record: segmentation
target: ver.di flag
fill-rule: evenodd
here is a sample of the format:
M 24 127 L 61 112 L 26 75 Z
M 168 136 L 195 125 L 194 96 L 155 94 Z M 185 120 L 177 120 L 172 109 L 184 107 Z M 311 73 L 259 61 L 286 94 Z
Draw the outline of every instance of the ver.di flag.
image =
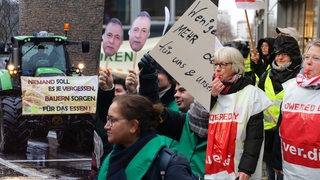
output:
M 265 3 L 264 0 L 235 0 L 237 8 L 242 9 L 256 9 L 254 10 L 263 9 L 265 7 Z

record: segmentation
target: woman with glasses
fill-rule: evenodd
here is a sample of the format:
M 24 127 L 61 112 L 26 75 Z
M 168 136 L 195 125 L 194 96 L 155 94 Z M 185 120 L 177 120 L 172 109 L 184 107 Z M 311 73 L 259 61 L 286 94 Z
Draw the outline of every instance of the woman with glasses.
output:
M 280 114 L 280 105 L 283 99 L 284 93 L 282 84 L 287 81 L 293 78 L 297 75 L 301 68 L 301 56 L 298 44 L 296 40 L 292 37 L 288 36 L 279 36 L 275 39 L 274 46 L 274 50 L 275 58 L 272 62 L 269 69 L 261 76 L 258 86 L 262 89 L 273 103 L 268 109 L 264 111 L 264 121 L 265 139 L 264 154 L 263 158 L 266 165 L 268 180 L 275 180 L 275 176 L 279 180 L 283 179 L 283 175 L 280 173 L 275 173 L 272 167 L 272 163 L 274 159 L 272 157 L 273 141 L 276 129 L 278 118 Z
M 214 79 L 212 82 L 212 97 L 207 97 L 212 99 L 212 107 L 210 113 L 195 100 L 191 105 L 187 114 L 176 114 L 179 112 L 168 111 L 168 109 L 163 109 L 161 125 L 166 132 L 160 132 L 180 142 L 176 151 L 187 157 L 190 162 L 191 169 L 205 179 L 234 179 L 238 176 L 240 180 L 251 178 L 262 179 L 262 173 L 261 160 L 257 169 L 257 164 L 263 139 L 263 115 L 262 111 L 268 107 L 271 103 L 262 90 L 251 85 L 252 83 L 251 79 L 244 75 L 244 62 L 242 54 L 235 48 L 229 47 L 225 47 L 218 50 L 214 56 Z M 157 97 L 157 84 L 155 72 L 156 62 L 150 56 L 145 55 L 139 63 L 139 68 L 142 69 L 139 76 L 140 82 L 140 87 L 139 92 L 146 96 L 154 102 L 159 102 L 159 97 Z M 174 129 L 174 133 L 168 132 L 170 129 Z M 152 74 L 155 77 L 151 78 Z
M 271 103 L 263 91 L 252 85 L 250 80 L 244 74 L 244 64 L 242 55 L 237 49 L 230 47 L 224 47 L 215 52 L 214 67 L 214 78 L 212 82 L 212 107 L 209 119 L 207 144 L 205 178 L 208 179 L 238 179 L 242 180 L 253 179 L 262 179 L 262 160 L 260 156 L 263 139 L 263 112 Z
M 166 147 L 167 139 L 156 134 L 155 130 L 160 120 L 160 115 L 163 110 L 163 106 L 160 104 L 154 104 L 145 97 L 138 95 L 122 95 L 114 98 L 114 99 L 108 111 L 107 122 L 105 126 L 108 136 L 108 141 L 114 144 L 113 150 L 111 152 L 105 159 L 99 173 L 98 179 L 112 179 L 116 180 L 135 179 L 191 179 L 193 178 L 190 167 L 186 158 L 175 153 Z
M 284 94 L 283 101 L 281 107 L 281 115 L 278 122 L 280 139 L 278 139 L 278 146 L 274 148 L 274 154 L 277 155 L 277 163 L 274 163 L 274 168 L 281 172 L 283 169 L 284 179 L 302 179 L 315 180 L 320 178 L 320 163 L 319 159 L 320 143 L 320 134 L 319 130 L 320 122 L 320 55 L 320 41 L 317 40 L 312 42 L 308 43 L 303 59 L 302 68 L 295 78 L 290 80 L 283 84 Z

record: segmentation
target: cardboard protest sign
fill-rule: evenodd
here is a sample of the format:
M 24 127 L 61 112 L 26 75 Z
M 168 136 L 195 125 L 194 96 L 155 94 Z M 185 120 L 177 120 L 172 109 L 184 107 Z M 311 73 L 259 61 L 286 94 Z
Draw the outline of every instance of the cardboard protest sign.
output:
M 67 77 L 66 76 L 50 77 L 31 77 L 21 76 L 22 96 L 22 111 L 23 115 L 46 114 L 92 114 L 96 113 L 96 105 L 98 86 L 98 77 L 96 76 Z
M 196 0 L 189 8 L 179 19 L 154 48 L 150 51 L 150 55 L 164 68 L 181 84 L 209 111 L 210 105 L 210 100 L 212 87 L 213 63 L 213 59 L 215 48 L 215 36 L 217 27 L 216 22 L 218 9 L 216 5 L 209 0 Z
M 118 51 L 115 55 L 108 58 L 105 54 L 101 44 L 100 59 L 100 67 L 101 67 L 105 68 L 107 59 L 108 59 L 108 67 L 114 75 L 125 78 L 129 71 L 133 69 L 134 57 L 135 59 L 134 54 L 136 53 L 136 59 L 138 63 L 140 60 L 146 52 L 150 51 L 159 41 L 161 37 L 156 37 L 152 38 L 148 38 L 144 46 L 139 52 L 134 52 L 131 48 L 129 42 L 130 41 L 123 41 L 123 43 Z M 136 62 L 135 65 L 135 70 L 139 70 Z

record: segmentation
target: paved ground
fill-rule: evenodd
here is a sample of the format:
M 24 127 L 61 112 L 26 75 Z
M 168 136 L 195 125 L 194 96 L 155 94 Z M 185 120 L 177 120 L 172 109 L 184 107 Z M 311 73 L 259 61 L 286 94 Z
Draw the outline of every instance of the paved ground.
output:
M 0 165 L 0 178 L 3 179 L 12 179 L 14 176 L 16 180 L 17 177 L 21 178 L 20 177 L 22 178 L 20 179 L 27 178 L 26 176 L 8 167 L 1 164 Z

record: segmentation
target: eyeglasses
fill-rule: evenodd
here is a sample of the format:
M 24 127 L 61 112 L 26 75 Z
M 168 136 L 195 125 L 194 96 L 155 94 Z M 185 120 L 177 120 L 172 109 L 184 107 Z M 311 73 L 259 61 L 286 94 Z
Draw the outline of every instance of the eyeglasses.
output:
M 307 60 L 310 59 L 314 62 L 320 62 L 320 56 L 315 56 L 307 55 L 308 54 L 302 56 L 303 60 Z
M 114 123 L 119 121 L 122 120 L 126 120 L 124 119 L 116 119 L 111 117 L 107 115 L 106 118 L 106 124 L 107 124 L 111 127 L 112 127 Z
M 217 68 L 219 65 L 220 68 L 224 69 L 228 66 L 226 65 L 233 64 L 229 62 L 230 63 L 223 62 L 221 63 L 214 63 L 214 67 Z

